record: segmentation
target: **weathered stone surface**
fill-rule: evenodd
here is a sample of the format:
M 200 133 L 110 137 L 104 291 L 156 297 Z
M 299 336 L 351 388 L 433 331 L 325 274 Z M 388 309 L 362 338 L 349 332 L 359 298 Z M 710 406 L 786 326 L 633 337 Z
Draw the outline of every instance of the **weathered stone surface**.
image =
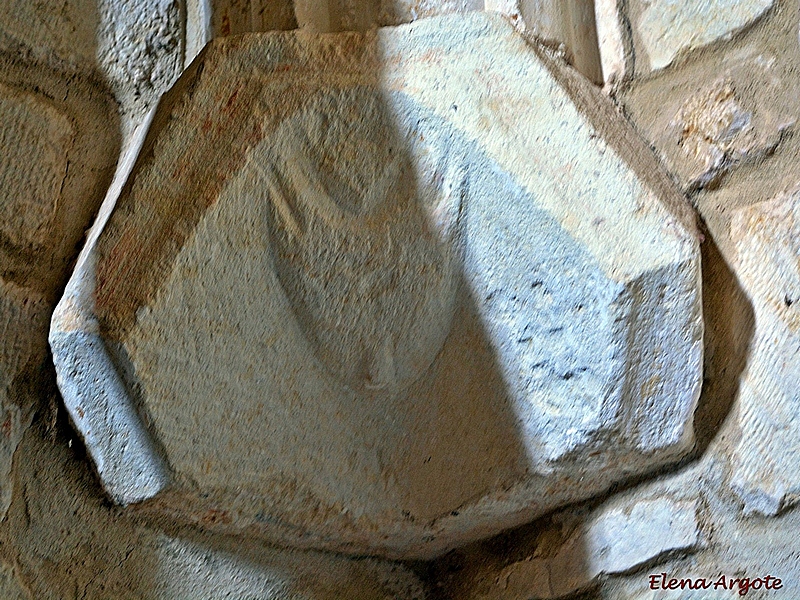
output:
M 147 523 L 108 504 L 101 496 L 78 440 L 69 441 L 70 430 L 59 428 L 56 437 L 36 426 L 29 428 L 15 455 L 15 499 L 0 527 L 0 556 L 14 565 L 14 573 L 21 583 L 12 578 L 11 569 L 0 567 L 0 599 L 17 600 L 12 591 L 21 585 L 33 600 L 60 600 L 83 597 L 87 600 L 224 600 L 424 600 L 427 596 L 422 582 L 405 565 L 373 559 L 352 559 L 327 553 L 283 550 L 253 542 L 171 527 L 168 534 L 159 524 Z
M 3 563 L 0 567 L 0 596 L 5 600 L 30 600 L 31 596 L 24 588 L 15 576 L 14 569 Z
M 5 124 L 0 133 L 0 144 L 4 149 L 0 165 L 0 189 L 3 196 L 0 202 L 0 234 L 13 244 L 24 247 L 31 245 L 39 246 L 45 243 L 51 230 L 64 178 L 67 174 L 67 162 L 75 134 L 74 128 L 65 114 L 43 98 L 0 84 L 0 120 Z
M 679 169 L 679 173 L 687 179 L 691 187 L 703 187 L 716 180 L 734 166 L 761 158 L 778 146 L 783 131 L 792 126 L 790 122 L 777 123 L 762 111 L 757 112 L 744 109 L 737 100 L 733 83 L 729 80 L 720 79 L 707 88 L 688 99 L 681 108 L 676 119 L 676 124 L 680 129 L 680 144 L 686 160 L 679 163 L 685 169 Z
M 122 465 L 101 475 L 105 486 L 123 504 L 163 491 L 141 509 L 170 514 L 217 530 L 258 535 L 286 543 L 409 557 L 428 557 L 607 488 L 612 482 L 674 459 L 692 447 L 692 415 L 700 386 L 702 337 L 698 248 L 692 220 L 675 192 L 638 175 L 598 135 L 525 41 L 502 19 L 475 12 L 471 17 L 437 18 L 373 34 L 312 37 L 301 32 L 216 41 L 165 100 L 127 187 L 102 234 L 97 225 L 54 319 L 50 337 L 62 394 L 97 463 Z M 153 471 L 126 461 L 135 444 L 120 445 L 108 428 L 124 427 L 136 404 L 156 445 L 139 456 L 151 456 Z M 170 486 L 164 481 L 156 447 L 173 473 Z
M 695 64 L 661 78 L 642 83 L 625 102 L 627 110 L 635 124 L 658 151 L 668 169 L 688 192 L 721 186 L 732 176 L 745 167 L 755 167 L 772 154 L 791 137 L 797 114 L 797 95 L 790 85 L 792 64 L 782 64 L 774 53 L 763 52 L 757 44 L 751 44 L 742 50 L 722 60 L 717 57 L 707 57 Z
M 30 63 L 0 52 L 0 145 L 4 149 L 0 155 L 0 277 L 41 294 L 54 305 L 56 290 L 64 285 L 68 274 L 67 269 L 94 211 L 98 206 L 118 149 L 117 108 L 110 96 L 99 91 L 80 76 L 67 77 L 44 66 Z
M 0 15 L 0 47 L 17 51 L 21 46 L 42 62 L 56 62 L 64 69 L 76 68 L 82 71 L 99 71 L 127 110 L 138 111 L 157 100 L 180 73 L 183 60 L 183 25 L 179 0 L 69 0 L 59 3 L 9 0 Z
M 798 472 L 796 449 L 800 439 L 798 386 L 800 382 L 800 323 L 797 312 L 800 295 L 800 270 L 797 259 L 800 254 L 800 191 L 795 190 L 778 198 L 739 210 L 733 218 L 731 228 L 738 255 L 737 274 L 752 303 L 755 316 L 755 330 L 746 370 L 741 380 L 739 398 L 739 419 L 741 438 L 734 454 L 731 485 L 744 503 L 746 512 L 773 515 L 786 505 L 795 503 L 800 496 L 800 476 Z
M 69 81 L 45 66 L 31 63 L 0 51 L 0 223 L 0 517 L 5 515 L 11 501 L 13 490 L 11 472 L 16 450 L 38 407 L 37 396 L 43 387 L 43 367 L 47 354 L 48 319 L 59 289 L 67 279 L 67 269 L 93 210 L 99 205 L 99 188 L 106 183 L 104 169 L 115 161 L 115 132 L 102 131 L 109 125 L 115 126 L 116 107 L 110 98 L 95 90 L 79 75 Z
M 652 561 L 670 552 L 695 549 L 701 542 L 697 502 L 693 500 L 684 501 L 663 497 L 623 503 L 618 502 L 594 512 L 589 519 L 578 527 L 555 553 L 545 557 L 534 557 L 509 565 L 499 573 L 494 586 L 470 597 L 478 599 L 528 600 L 542 598 L 557 598 L 573 594 L 590 586 L 600 575 L 625 572 Z
M 33 416 L 33 398 L 25 396 L 26 388 L 35 386 L 29 380 L 34 377 L 46 355 L 46 337 L 49 307 L 42 297 L 35 293 L 0 279 L 0 517 L 4 516 L 11 501 L 12 490 L 11 471 L 14 453 Z
M 597 37 L 600 57 L 603 82 L 611 88 L 620 83 L 631 74 L 632 53 L 629 42 L 628 21 L 622 10 L 622 4 L 617 0 L 595 0 L 594 4 L 596 21 Z
M 636 0 L 631 10 L 639 15 L 633 22 L 637 60 L 648 60 L 651 70 L 658 70 L 669 66 L 680 53 L 699 48 L 720 39 L 726 38 L 752 23 L 772 7 L 774 0 Z
M 602 83 L 603 75 L 595 14 L 595 3 L 591 0 L 488 0 L 485 4 L 485 10 L 504 14 L 519 30 L 527 32 L 546 44 L 559 46 L 563 51 L 568 61 L 581 73 L 595 83 Z
M 377 26 L 397 25 L 432 16 L 481 10 L 485 7 L 481 0 L 303 0 L 294 0 L 295 14 L 298 24 L 309 31 L 320 32 L 364 31 Z

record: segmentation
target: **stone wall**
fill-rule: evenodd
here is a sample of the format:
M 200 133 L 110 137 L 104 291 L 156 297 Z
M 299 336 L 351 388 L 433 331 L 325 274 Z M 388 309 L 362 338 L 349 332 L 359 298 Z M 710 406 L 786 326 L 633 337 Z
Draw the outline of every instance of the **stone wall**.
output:
M 12 1 L 0 15 L 0 509 L 0 598 L 364 598 L 497 599 L 564 598 L 795 598 L 800 596 L 796 504 L 800 494 L 800 358 L 800 184 L 795 173 L 800 9 L 790 0 L 294 0 L 69 0 L 61 4 Z

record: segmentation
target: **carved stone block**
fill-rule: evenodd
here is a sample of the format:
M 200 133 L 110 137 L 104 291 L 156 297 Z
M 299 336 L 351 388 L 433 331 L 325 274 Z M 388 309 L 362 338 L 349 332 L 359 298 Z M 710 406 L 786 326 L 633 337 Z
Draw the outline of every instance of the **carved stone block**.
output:
M 634 169 L 600 135 L 524 39 L 501 17 L 477 13 L 430 19 L 363 35 L 314 36 L 301 32 L 216 40 L 162 102 L 139 158 L 104 229 L 98 223 L 53 321 L 50 338 L 63 396 L 112 497 L 124 504 L 152 497 L 142 508 L 221 530 L 296 545 L 402 557 L 430 557 L 608 488 L 612 483 L 680 457 L 693 446 L 692 417 L 701 382 L 702 346 L 698 245 L 692 218 L 675 192 L 637 173 L 658 168 Z M 623 127 L 622 149 L 639 148 Z

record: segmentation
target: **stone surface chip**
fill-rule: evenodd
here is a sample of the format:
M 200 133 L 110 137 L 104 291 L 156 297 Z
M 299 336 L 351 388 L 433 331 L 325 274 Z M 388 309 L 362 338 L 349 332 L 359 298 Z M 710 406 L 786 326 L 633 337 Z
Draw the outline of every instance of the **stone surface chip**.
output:
M 433 18 L 365 34 L 314 36 L 304 32 L 253 35 L 214 41 L 162 101 L 139 157 L 105 227 L 97 224 L 52 324 L 50 338 L 62 390 L 73 414 L 91 415 L 78 424 L 92 456 L 112 456 L 121 465 L 132 448 L 86 435 L 104 423 L 100 402 L 74 360 L 88 349 L 110 360 L 124 392 L 111 396 L 136 409 L 151 440 L 154 472 L 121 469 L 128 500 L 156 496 L 139 508 L 217 530 L 296 545 L 407 558 L 429 558 L 609 488 L 612 483 L 679 458 L 693 447 L 692 419 L 701 381 L 702 345 L 699 250 L 694 224 L 674 190 L 653 186 L 604 141 L 530 45 L 502 18 L 483 13 Z M 114 470 L 101 475 L 107 491 L 115 490 Z

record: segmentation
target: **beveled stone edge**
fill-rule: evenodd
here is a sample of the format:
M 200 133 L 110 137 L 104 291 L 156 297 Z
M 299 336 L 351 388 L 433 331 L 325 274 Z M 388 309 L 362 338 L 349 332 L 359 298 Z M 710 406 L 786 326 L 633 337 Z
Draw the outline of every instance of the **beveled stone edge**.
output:
M 100 477 L 103 487 L 116 504 L 127 505 L 152 498 L 167 486 L 171 479 L 167 464 L 157 451 L 155 445 L 111 360 L 110 355 L 100 335 L 99 324 L 95 312 L 96 243 L 110 216 L 143 146 L 157 107 L 153 107 L 133 132 L 121 153 L 114 176 L 70 278 L 52 316 L 48 340 L 52 351 L 58 386 L 74 426 L 81 436 Z

